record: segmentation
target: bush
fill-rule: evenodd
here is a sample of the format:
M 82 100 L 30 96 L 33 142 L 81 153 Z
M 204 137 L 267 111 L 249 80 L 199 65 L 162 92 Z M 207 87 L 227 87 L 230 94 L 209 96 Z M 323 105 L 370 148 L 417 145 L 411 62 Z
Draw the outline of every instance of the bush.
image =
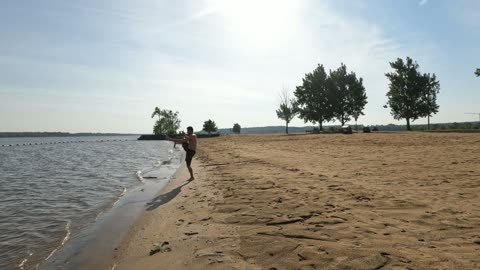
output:
M 344 134 L 352 134 L 353 132 L 352 133 L 352 128 L 349 126 L 345 127 L 343 127 L 341 128 L 341 132 Z

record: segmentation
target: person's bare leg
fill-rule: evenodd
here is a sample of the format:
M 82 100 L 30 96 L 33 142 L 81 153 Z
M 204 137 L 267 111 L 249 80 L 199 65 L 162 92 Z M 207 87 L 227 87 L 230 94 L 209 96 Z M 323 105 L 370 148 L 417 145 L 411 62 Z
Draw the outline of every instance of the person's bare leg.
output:
M 191 166 L 187 166 L 188 169 L 190 173 L 190 177 L 191 176 L 189 180 L 195 180 L 194 176 L 193 175 L 193 168 L 192 170 Z

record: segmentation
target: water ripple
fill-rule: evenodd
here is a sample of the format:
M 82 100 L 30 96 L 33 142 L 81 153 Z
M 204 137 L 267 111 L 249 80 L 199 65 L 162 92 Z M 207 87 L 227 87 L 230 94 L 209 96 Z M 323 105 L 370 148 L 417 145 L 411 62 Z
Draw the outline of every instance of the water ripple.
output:
M 136 141 L 135 137 L 115 138 L 78 138 L 0 138 L 0 145 L 15 145 L 1 148 L 0 157 L 0 269 L 31 269 L 48 256 L 52 255 L 55 249 L 63 245 L 79 231 L 93 222 L 104 211 L 108 210 L 122 196 L 134 186 L 143 184 L 136 177 L 135 172 L 148 170 L 154 164 L 169 157 L 169 143 L 157 141 Z

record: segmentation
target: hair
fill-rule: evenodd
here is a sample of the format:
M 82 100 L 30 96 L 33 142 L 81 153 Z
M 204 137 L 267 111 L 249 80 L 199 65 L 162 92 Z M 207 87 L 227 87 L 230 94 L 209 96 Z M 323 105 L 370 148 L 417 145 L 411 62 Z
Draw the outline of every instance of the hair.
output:
M 194 127 L 190 126 L 188 128 L 187 126 L 187 131 L 189 131 L 193 132 L 193 128 Z

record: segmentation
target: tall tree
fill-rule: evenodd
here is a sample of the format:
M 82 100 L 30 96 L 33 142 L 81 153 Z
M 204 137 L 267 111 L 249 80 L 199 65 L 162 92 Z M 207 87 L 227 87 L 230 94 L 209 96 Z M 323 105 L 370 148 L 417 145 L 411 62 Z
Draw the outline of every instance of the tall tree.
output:
M 217 127 L 215 122 L 209 119 L 210 120 L 205 121 L 203 126 L 203 130 L 207 132 L 209 133 L 207 134 L 211 134 L 212 132 L 216 132 L 218 128 Z
M 365 88 L 363 85 L 363 79 L 361 78 L 357 79 L 355 73 L 351 72 L 354 74 L 350 77 L 352 87 L 350 90 L 351 97 L 352 115 L 355 120 L 356 129 L 358 130 L 357 122 L 360 115 L 364 115 L 363 111 L 367 102 L 367 97 Z
M 154 111 L 151 116 L 151 119 L 158 115 L 159 119 L 156 122 L 153 129 L 154 134 L 175 134 L 180 126 L 180 122 L 181 122 L 178 118 L 178 111 L 176 112 L 171 111 L 173 110 L 161 110 L 157 107 L 155 107 Z
M 241 131 L 241 126 L 237 123 L 235 123 L 232 130 L 233 132 L 239 134 Z
M 336 70 L 330 72 L 327 82 L 328 95 L 332 98 L 329 99 L 333 106 L 333 116 L 341 122 L 341 126 L 344 126 L 345 123 L 350 120 L 350 115 L 352 114 L 351 107 L 349 104 L 350 99 L 349 98 L 348 80 L 347 78 L 348 76 L 346 66 L 342 63 L 340 67 Z
M 334 117 L 341 122 L 341 125 L 344 126 L 346 122 L 350 121 L 352 116 L 357 121 L 359 116 L 363 114 L 363 110 L 367 102 L 367 98 L 363 84 L 363 78 L 357 79 L 356 74 L 353 72 L 347 73 L 347 69 L 346 65 L 342 63 L 338 70 L 330 71 L 330 75 L 327 81 L 329 99 L 332 104 Z
M 299 117 L 303 119 L 306 122 L 318 123 L 321 131 L 323 129 L 322 124 L 329 121 L 333 118 L 333 105 L 330 101 L 331 97 L 328 92 L 327 85 L 327 79 L 328 77 L 323 66 L 319 64 L 315 70 L 311 73 L 306 74 L 302 85 L 296 87 L 295 94 L 297 100 Z
M 277 116 L 280 119 L 284 120 L 286 123 L 286 134 L 288 134 L 288 126 L 290 122 L 295 116 L 297 114 L 296 107 L 296 101 L 294 98 L 290 99 L 289 96 L 288 89 L 284 88 L 280 94 L 279 93 L 280 99 L 279 109 L 276 110 Z
M 427 129 L 430 130 L 430 117 L 432 117 L 432 114 L 436 114 L 439 110 L 439 106 L 436 102 L 437 98 L 436 95 L 439 93 L 440 87 L 439 81 L 436 80 L 436 78 L 435 74 L 432 75 L 428 74 L 424 74 L 422 75 L 423 81 L 423 85 L 425 85 L 424 98 L 423 102 L 424 102 L 425 110 L 427 118 Z
M 477 68 L 475 72 L 475 74 L 478 76 L 476 77 L 480 76 L 480 68 Z
M 435 74 L 422 74 L 418 71 L 419 65 L 410 58 L 408 56 L 404 62 L 400 57 L 394 62 L 390 62 L 390 65 L 395 71 L 385 74 L 390 81 L 389 86 L 389 90 L 386 95 L 388 97 L 388 101 L 385 107 L 390 106 L 392 116 L 397 120 L 406 119 L 407 125 L 407 130 L 411 130 L 410 123 L 422 117 L 427 117 L 438 112 L 438 106 L 436 103 L 436 95 L 439 91 L 439 83 L 436 79 Z

